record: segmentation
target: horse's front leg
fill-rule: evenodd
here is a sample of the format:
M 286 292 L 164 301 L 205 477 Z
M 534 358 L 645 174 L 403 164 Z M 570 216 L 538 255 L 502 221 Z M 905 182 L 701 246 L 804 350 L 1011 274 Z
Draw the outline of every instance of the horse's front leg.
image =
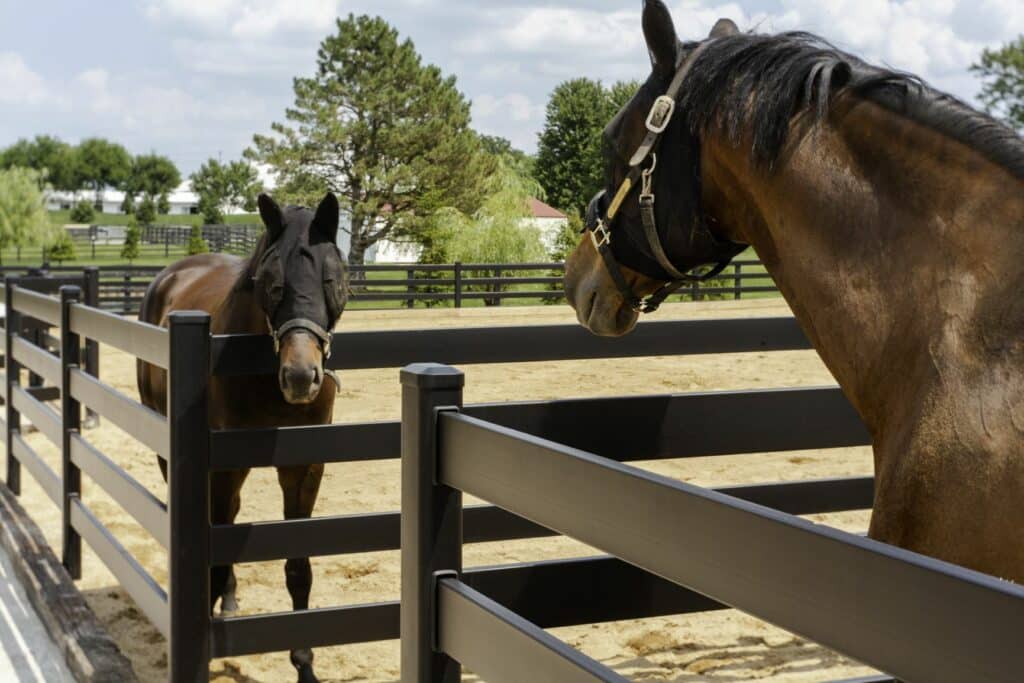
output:
M 286 519 L 307 519 L 311 516 L 317 497 L 324 468 L 322 464 L 305 467 L 278 468 L 278 476 L 284 499 L 284 515 Z M 310 563 L 308 558 L 293 558 L 287 560 L 285 566 L 286 584 L 292 600 L 294 610 L 308 610 L 312 578 Z M 290 654 L 291 661 L 297 670 L 299 683 L 317 683 L 317 679 L 313 671 L 313 654 L 310 648 L 299 650 L 293 650 Z
M 240 492 L 249 470 L 216 472 L 211 475 L 211 523 L 215 525 L 233 523 L 240 509 Z M 236 592 L 237 584 L 232 565 L 211 567 L 211 612 L 219 598 L 221 602 L 221 614 L 229 614 L 238 611 Z

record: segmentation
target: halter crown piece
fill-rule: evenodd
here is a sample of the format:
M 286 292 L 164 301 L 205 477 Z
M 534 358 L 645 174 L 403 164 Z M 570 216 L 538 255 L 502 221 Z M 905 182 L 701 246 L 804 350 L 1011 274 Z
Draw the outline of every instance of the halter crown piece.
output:
M 657 230 L 653 176 L 657 166 L 657 150 L 662 136 L 671 122 L 676 110 L 676 103 L 684 81 L 698 57 L 714 40 L 710 40 L 696 47 L 679 67 L 666 92 L 655 100 L 645 121 L 647 133 L 629 163 L 629 172 L 606 209 L 602 211 L 600 207 L 607 194 L 602 190 L 590 203 L 584 230 L 588 232 L 595 248 L 603 258 L 607 270 L 623 297 L 635 311 L 645 313 L 655 312 L 667 297 L 688 283 L 705 281 L 721 273 L 736 254 L 743 250 L 746 246 L 730 242 L 719 242 L 702 223 L 701 228 L 707 232 L 718 252 L 707 261 L 715 266 L 703 273 L 683 272 L 676 268 L 666 254 Z M 638 199 L 642 224 L 647 244 L 657 263 L 672 279 L 652 294 L 642 298 L 637 296 L 623 275 L 621 267 L 612 250 L 612 228 L 616 217 L 638 183 L 640 188 Z M 643 167 L 649 158 L 649 167 Z

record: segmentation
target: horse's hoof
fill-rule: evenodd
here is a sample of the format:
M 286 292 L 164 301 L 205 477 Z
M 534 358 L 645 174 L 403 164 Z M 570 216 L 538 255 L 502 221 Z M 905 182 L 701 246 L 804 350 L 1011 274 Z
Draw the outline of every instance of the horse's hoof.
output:
M 312 650 L 306 649 L 304 650 L 291 651 L 290 656 L 291 662 L 296 669 L 298 674 L 298 683 L 319 683 L 319 680 L 314 673 L 312 665 L 313 659 Z

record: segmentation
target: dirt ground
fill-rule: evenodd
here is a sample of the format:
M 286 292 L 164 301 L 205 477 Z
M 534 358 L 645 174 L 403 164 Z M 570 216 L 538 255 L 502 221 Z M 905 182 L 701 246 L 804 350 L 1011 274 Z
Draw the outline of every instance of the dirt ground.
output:
M 554 629 L 553 634 L 630 678 L 639 681 L 820 681 L 867 675 L 871 671 L 830 651 L 736 611 Z M 832 377 L 812 352 L 774 352 L 753 354 L 674 357 L 614 360 L 466 366 L 466 402 L 580 397 L 834 384 Z M 650 470 L 700 485 L 720 485 L 870 474 L 872 460 L 866 447 L 639 463 Z M 166 680 L 165 643 L 92 552 L 86 549 L 80 589 L 130 659 L 142 681 Z M 398 599 L 399 559 L 397 551 L 313 559 L 312 608 Z M 339 330 L 431 327 L 462 327 L 575 322 L 567 306 L 432 311 L 346 312 Z M 325 515 L 397 510 L 399 505 L 398 462 L 393 461 L 328 465 L 315 514 Z M 399 408 L 398 368 L 343 372 L 343 389 L 336 403 L 334 421 L 347 422 L 398 418 Z M 316 670 L 324 681 L 395 681 L 399 678 L 397 641 L 316 649 Z M 166 551 L 95 486 L 85 482 L 85 501 L 158 581 L 166 585 Z M 563 537 L 465 546 L 466 567 L 598 554 L 595 550 Z M 87 438 L 161 498 L 166 492 L 152 453 L 105 420 L 101 427 L 87 432 Z M 248 564 L 237 567 L 242 614 L 291 609 L 281 562 Z M 214 682 L 295 680 L 286 652 L 214 661 L 211 670 Z M 657 318 L 788 316 L 782 300 L 667 305 Z M 240 521 L 281 520 L 281 497 L 273 470 L 252 472 L 243 491 Z M 22 499 L 55 548 L 59 548 L 59 512 L 27 476 Z M 122 353 L 102 348 L 102 379 L 135 397 L 134 362 Z M 811 517 L 848 531 L 864 531 L 869 520 L 866 511 Z M 57 465 L 57 453 L 39 433 L 28 438 Z M 721 429 L 743 416 L 723 415 Z

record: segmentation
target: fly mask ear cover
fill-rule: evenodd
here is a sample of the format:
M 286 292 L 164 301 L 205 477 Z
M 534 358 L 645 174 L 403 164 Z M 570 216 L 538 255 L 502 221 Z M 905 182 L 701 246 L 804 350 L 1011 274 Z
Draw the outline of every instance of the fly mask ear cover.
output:
M 323 283 L 324 294 L 330 323 L 336 322 L 341 315 L 348 298 L 348 290 L 346 270 L 339 253 L 339 259 L 328 259 L 324 262 Z

